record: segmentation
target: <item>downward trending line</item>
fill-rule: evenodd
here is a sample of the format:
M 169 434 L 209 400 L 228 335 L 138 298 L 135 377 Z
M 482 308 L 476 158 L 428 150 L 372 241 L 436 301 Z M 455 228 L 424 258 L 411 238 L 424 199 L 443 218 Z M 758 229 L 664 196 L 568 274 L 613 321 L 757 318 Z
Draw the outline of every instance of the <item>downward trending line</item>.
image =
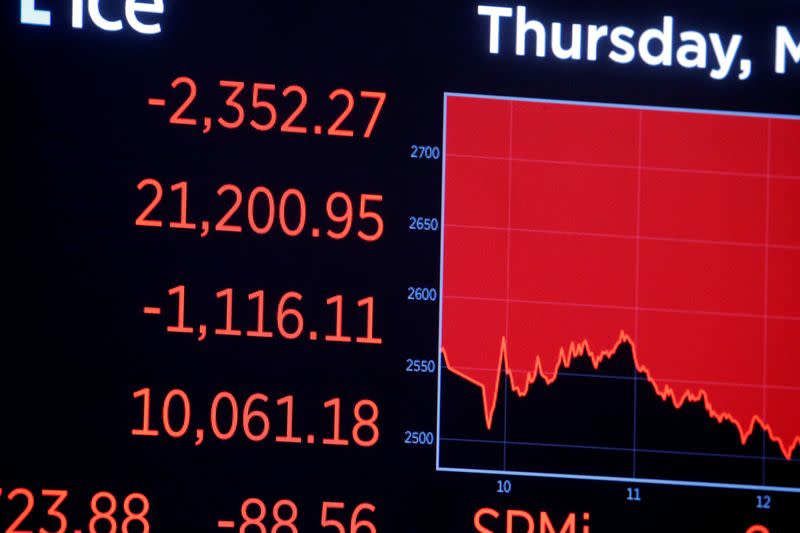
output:
M 776 435 L 770 425 L 758 415 L 753 415 L 748 423 L 738 420 L 729 413 L 717 410 L 705 389 L 700 388 L 695 391 L 686 390 L 680 397 L 670 385 L 661 385 L 646 366 L 640 362 L 634 341 L 622 330 L 617 341 L 611 349 L 602 351 L 596 354 L 591 351 L 587 339 L 577 344 L 571 342 L 568 350 L 561 349 L 554 372 L 547 372 L 543 369 L 541 357 L 537 356 L 532 371 L 527 372 L 523 384 L 518 384 L 510 370 L 506 338 L 502 335 L 496 369 L 494 393 L 491 398 L 486 385 L 453 366 L 450 361 L 445 346 L 441 349 L 446 367 L 457 375 L 479 387 L 482 392 L 486 428 L 491 430 L 498 400 L 499 386 L 504 368 L 512 391 L 520 397 L 526 396 L 532 384 L 541 378 L 547 386 L 555 382 L 561 370 L 569 368 L 573 360 L 582 357 L 589 357 L 594 368 L 597 369 L 603 361 L 612 358 L 622 344 L 630 345 L 636 370 L 643 374 L 662 400 L 671 402 L 675 409 L 679 409 L 687 402 L 702 402 L 709 416 L 721 423 L 726 421 L 735 425 L 739 433 L 742 445 L 746 444 L 758 424 L 772 442 L 778 444 L 784 457 L 790 461 L 793 453 L 800 445 L 800 436 L 795 436 L 789 444 Z

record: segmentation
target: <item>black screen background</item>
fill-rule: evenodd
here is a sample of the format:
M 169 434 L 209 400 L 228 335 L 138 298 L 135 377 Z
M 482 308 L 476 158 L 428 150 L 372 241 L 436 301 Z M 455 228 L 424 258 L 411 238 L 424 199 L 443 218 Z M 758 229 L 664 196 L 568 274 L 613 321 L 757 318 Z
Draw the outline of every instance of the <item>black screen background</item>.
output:
M 537 2 L 529 5 L 529 18 L 656 28 L 665 14 L 675 15 L 678 28 L 745 34 L 743 52 L 755 62 L 752 79 L 715 81 L 703 72 L 615 64 L 546 60 L 514 56 L 507 31 L 502 56 L 487 54 L 487 25 L 470 2 L 325 3 L 263 2 L 168 2 L 161 35 L 147 38 L 128 30 L 114 34 L 69 28 L 67 3 L 38 2 L 54 11 L 51 29 L 20 25 L 18 2 L 7 2 L 2 11 L 6 141 L 4 199 L 6 342 L 0 374 L 0 480 L 2 487 L 69 488 L 68 512 L 79 523 L 88 521 L 88 499 L 99 490 L 146 493 L 152 505 L 149 515 L 154 531 L 213 531 L 219 519 L 238 520 L 240 503 L 247 497 L 294 500 L 300 508 L 300 531 L 318 529 L 320 501 L 372 502 L 379 508 L 374 518 L 381 531 L 470 531 L 475 510 L 485 506 L 547 511 L 556 518 L 570 512 L 591 512 L 592 531 L 742 531 L 759 521 L 778 533 L 796 528 L 797 496 L 773 494 L 771 512 L 755 509 L 755 492 L 642 486 L 643 502 L 627 502 L 624 484 L 515 478 L 511 495 L 496 494 L 496 477 L 435 473 L 433 449 L 404 446 L 404 429 L 435 429 L 435 380 L 403 373 L 407 356 L 436 357 L 437 307 L 406 301 L 408 285 L 438 286 L 439 237 L 407 231 L 409 216 L 439 216 L 441 163 L 410 160 L 410 144 L 441 144 L 443 91 L 451 91 L 636 104 L 800 114 L 800 73 L 772 74 L 775 25 L 797 23 L 797 7 L 788 2 Z M 192 209 L 218 218 L 222 208 L 214 192 L 224 183 L 285 189 L 298 186 L 317 206 L 333 191 L 382 194 L 386 234 L 377 244 L 249 235 L 196 236 L 136 228 L 132 223 L 149 198 L 134 188 L 144 176 L 166 183 L 190 180 Z M 381 443 L 370 449 L 254 444 L 240 437 L 227 442 L 131 438 L 130 429 L 139 423 L 140 407 L 130 394 L 143 386 L 163 394 L 177 386 L 206 406 L 218 391 L 296 396 L 296 419 L 313 431 L 325 426 L 322 402 L 337 395 L 346 403 L 369 397 L 381 405 Z M 196 297 L 188 312 L 220 320 L 214 291 L 231 286 L 241 295 L 261 287 L 274 294 L 297 290 L 320 302 L 326 294 L 375 295 L 382 346 L 335 346 L 296 341 L 211 338 L 203 342 L 164 333 L 164 318 L 143 316 L 141 306 L 167 304 L 166 289 L 184 282 Z M 147 97 L 176 98 L 168 83 L 181 74 L 193 77 L 200 88 L 196 114 L 220 112 L 226 95 L 217 85 L 220 79 L 303 85 L 312 97 L 308 113 L 329 123 L 339 108 L 330 106 L 325 96 L 336 87 L 387 91 L 389 98 L 371 140 L 218 130 L 209 135 L 166 124 L 174 104 L 162 109 L 147 107 Z M 8 501 L 0 502 L 0 526 L 6 527 L 14 514 Z M 306 321 L 326 320 L 309 308 Z

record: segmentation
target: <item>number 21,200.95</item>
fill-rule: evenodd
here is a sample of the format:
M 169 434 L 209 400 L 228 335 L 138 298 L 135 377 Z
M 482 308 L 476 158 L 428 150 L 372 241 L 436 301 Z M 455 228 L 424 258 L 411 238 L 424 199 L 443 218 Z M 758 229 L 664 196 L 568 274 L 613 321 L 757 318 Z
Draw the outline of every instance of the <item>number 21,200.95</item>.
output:
M 186 180 L 170 185 L 168 193 L 160 182 L 152 178 L 145 178 L 138 183 L 137 189 L 153 196 L 135 220 L 135 225 L 140 227 L 159 228 L 167 227 L 172 230 L 185 231 L 199 231 L 202 238 L 212 233 L 241 233 L 245 231 L 258 236 L 279 233 L 288 237 L 309 236 L 315 238 L 324 237 L 338 241 L 353 236 L 367 243 L 376 242 L 384 233 L 384 221 L 380 211 L 383 196 L 379 194 L 350 195 L 340 191 L 328 194 L 323 211 L 322 205 L 309 204 L 303 192 L 292 187 L 282 192 L 272 190 L 264 186 L 258 186 L 248 191 L 229 183 L 218 188 L 216 193 L 219 203 L 225 204 L 225 211 L 217 221 L 199 216 L 190 209 L 190 185 Z M 159 212 L 164 210 L 177 211 L 175 219 L 166 223 Z M 246 210 L 246 225 L 243 214 Z

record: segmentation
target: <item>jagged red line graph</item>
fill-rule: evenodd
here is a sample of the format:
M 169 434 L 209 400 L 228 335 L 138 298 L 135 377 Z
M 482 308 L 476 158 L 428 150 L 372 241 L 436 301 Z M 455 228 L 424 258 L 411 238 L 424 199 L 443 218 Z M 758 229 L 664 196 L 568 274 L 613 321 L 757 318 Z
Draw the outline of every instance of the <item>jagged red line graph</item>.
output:
M 678 409 L 687 402 L 702 402 L 711 419 L 735 425 L 744 445 L 758 424 L 788 460 L 800 445 L 800 276 L 800 125 L 796 118 L 498 99 L 451 95 L 447 97 L 442 292 L 442 344 L 448 369 L 482 388 L 486 426 L 491 427 L 503 367 L 515 392 L 522 397 L 537 380 L 549 385 L 577 357 L 588 356 L 596 369 L 624 341 L 631 345 L 637 370 L 645 375 L 658 395 Z
M 561 349 L 554 369 L 550 372 L 545 371 L 541 358 L 537 357 L 531 371 L 526 373 L 521 383 L 517 383 L 512 372 L 506 370 L 510 389 L 520 397 L 526 397 L 530 388 L 539 378 L 545 385 L 551 385 L 557 380 L 560 370 L 570 368 L 572 360 L 581 357 L 588 357 L 596 370 L 603 361 L 612 358 L 622 344 L 627 343 L 631 348 L 636 370 L 644 376 L 662 400 L 671 402 L 676 409 L 680 409 L 686 402 L 703 402 L 703 406 L 710 417 L 720 422 L 731 422 L 737 429 L 743 446 L 752 434 L 757 423 L 766 433 L 769 439 L 778 444 L 784 457 L 789 460 L 800 445 L 800 436 L 788 443 L 774 433 L 771 427 L 756 415 L 745 425 L 726 412 L 717 410 L 712 404 L 706 391 L 700 387 L 697 391 L 685 390 L 678 394 L 671 386 L 659 384 L 647 367 L 640 362 L 633 340 L 623 330 L 613 348 L 595 354 L 591 350 L 586 339 L 578 344 L 571 343 L 568 350 Z M 506 340 L 503 336 L 500 347 L 493 395 L 481 381 L 464 372 L 451 367 L 445 347 L 442 349 L 445 365 L 452 372 L 477 386 L 481 389 L 486 427 L 491 430 L 497 404 L 503 370 L 509 369 Z

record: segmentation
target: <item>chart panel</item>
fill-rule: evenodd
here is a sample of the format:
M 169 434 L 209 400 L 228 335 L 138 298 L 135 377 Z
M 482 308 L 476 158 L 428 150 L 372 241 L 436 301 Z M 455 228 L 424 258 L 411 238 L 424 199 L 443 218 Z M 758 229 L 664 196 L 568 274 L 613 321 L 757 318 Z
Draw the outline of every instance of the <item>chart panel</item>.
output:
M 800 336 L 791 328 L 800 318 L 792 272 L 798 272 L 800 248 L 783 238 L 798 222 L 797 216 L 774 215 L 784 184 L 800 178 L 786 172 L 798 165 L 800 153 L 778 139 L 788 131 L 800 131 L 800 120 L 790 117 L 450 94 L 446 96 L 442 284 L 439 468 L 496 471 L 752 488 L 761 485 L 799 491 L 800 391 L 794 348 Z

